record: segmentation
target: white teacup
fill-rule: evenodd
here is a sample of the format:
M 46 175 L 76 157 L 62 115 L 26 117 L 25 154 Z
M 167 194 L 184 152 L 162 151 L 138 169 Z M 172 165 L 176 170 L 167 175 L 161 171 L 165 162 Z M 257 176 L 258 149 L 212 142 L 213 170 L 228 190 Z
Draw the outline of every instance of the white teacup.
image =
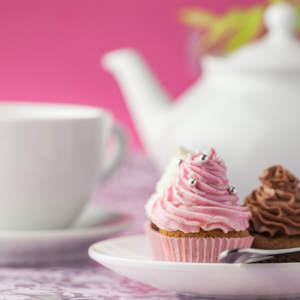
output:
M 126 148 L 126 139 L 123 131 L 117 124 L 113 123 L 112 115 L 106 110 L 90 107 L 73 105 L 0 102 L 0 230 L 29 230 L 58 229 L 68 227 L 90 198 L 100 179 L 106 178 L 120 162 L 124 156 Z M 112 133 L 116 136 L 114 146 L 108 158 L 105 152 L 108 139 Z

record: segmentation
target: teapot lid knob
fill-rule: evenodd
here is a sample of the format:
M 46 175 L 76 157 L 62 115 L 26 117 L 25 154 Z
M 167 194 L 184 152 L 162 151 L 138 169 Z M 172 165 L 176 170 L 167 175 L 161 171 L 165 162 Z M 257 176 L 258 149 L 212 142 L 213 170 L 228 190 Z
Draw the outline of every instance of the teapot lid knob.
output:
M 291 5 L 287 3 L 281 2 L 282 3 L 277 3 L 269 6 L 266 10 L 264 16 L 264 22 L 267 28 L 270 32 L 278 32 L 294 33 L 296 27 L 297 19 L 297 15 L 294 9 Z

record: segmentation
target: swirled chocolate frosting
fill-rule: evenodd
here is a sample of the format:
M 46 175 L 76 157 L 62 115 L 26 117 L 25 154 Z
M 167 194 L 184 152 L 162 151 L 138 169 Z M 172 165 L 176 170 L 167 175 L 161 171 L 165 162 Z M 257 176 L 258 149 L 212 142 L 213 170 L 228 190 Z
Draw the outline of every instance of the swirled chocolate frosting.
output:
M 250 231 L 258 233 L 268 233 L 271 237 L 277 234 L 285 234 L 291 236 L 300 234 L 300 199 L 299 180 L 291 173 L 280 166 L 272 166 L 264 171 L 260 179 L 263 185 L 252 192 L 245 200 L 245 204 L 252 213 L 252 217 L 250 221 Z

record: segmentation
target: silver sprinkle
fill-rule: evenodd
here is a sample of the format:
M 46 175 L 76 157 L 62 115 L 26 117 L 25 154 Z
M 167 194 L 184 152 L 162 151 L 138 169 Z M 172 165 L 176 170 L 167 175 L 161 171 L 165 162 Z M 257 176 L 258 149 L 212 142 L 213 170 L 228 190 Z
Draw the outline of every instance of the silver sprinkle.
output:
M 179 191 L 177 190 L 174 192 L 177 196 L 179 193 Z
M 190 186 L 195 186 L 197 182 L 195 179 L 191 178 L 191 180 L 190 178 L 188 182 Z
M 178 159 L 176 162 L 176 165 L 178 166 L 184 161 L 182 159 Z
M 205 154 L 201 154 L 199 157 L 199 161 L 202 162 L 207 162 L 208 160 L 208 156 Z
M 237 193 L 237 189 L 234 187 L 230 187 L 229 189 L 229 193 L 233 195 L 236 195 Z

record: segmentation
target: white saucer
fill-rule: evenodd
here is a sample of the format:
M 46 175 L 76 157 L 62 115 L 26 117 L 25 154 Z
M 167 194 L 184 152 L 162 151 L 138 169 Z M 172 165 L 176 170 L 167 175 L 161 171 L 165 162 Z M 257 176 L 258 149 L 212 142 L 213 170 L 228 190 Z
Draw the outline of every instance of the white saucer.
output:
M 116 272 L 135 280 L 157 288 L 185 294 L 196 294 L 204 297 L 227 298 L 271 298 L 299 296 L 300 292 L 299 276 L 300 274 L 300 263 L 272 264 L 217 264 L 164 262 L 151 260 L 148 244 L 145 235 L 136 235 L 134 236 L 122 237 L 105 240 L 92 245 L 89 249 L 89 256 L 94 260 L 108 268 Z
M 89 246 L 99 240 L 128 228 L 132 221 L 132 217 L 119 214 L 98 206 L 89 204 L 83 211 L 71 228 L 56 230 L 26 231 L 0 231 L 0 265 L 8 265 L 12 266 L 25 265 L 34 265 L 83 260 L 87 258 L 87 251 Z

